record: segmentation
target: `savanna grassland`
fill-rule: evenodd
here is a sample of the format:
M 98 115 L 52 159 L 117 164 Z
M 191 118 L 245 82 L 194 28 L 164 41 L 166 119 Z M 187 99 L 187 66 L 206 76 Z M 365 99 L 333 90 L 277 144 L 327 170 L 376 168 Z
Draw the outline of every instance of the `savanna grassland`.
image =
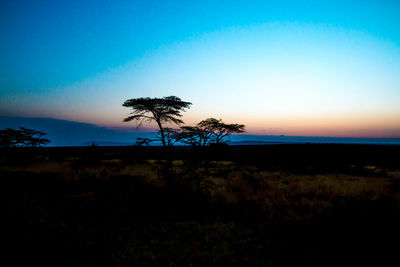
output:
M 29 260 L 72 265 L 194 266 L 318 266 L 354 264 L 359 265 L 372 264 L 385 265 L 392 260 L 398 260 L 400 213 L 400 167 L 398 146 L 306 145 L 236 146 L 226 146 L 195 149 L 188 147 L 174 147 L 165 152 L 161 147 L 101 147 L 18 149 L 2 151 L 0 171 L 3 185 L 3 193 L 9 201 L 10 217 L 22 223 L 23 239 L 18 248 Z

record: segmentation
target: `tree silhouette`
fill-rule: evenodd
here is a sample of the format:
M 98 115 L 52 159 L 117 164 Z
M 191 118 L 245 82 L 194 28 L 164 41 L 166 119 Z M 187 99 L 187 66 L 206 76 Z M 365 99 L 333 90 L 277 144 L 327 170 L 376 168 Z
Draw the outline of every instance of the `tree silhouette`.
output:
M 10 128 L 5 128 L 7 129 L 0 130 L 0 146 L 3 147 L 17 147 L 20 142 L 21 138 L 21 134 L 19 130 L 12 129 Z
M 212 144 L 219 144 L 228 142 L 227 138 L 234 133 L 241 133 L 245 132 L 245 126 L 241 124 L 227 124 L 223 122 L 214 118 L 209 118 L 200 122 L 195 126 L 185 126 L 181 127 L 181 131 L 175 134 L 175 138 L 179 141 L 183 143 L 188 144 L 195 146 L 204 146 Z
M 135 145 L 139 147 L 144 146 L 149 146 L 150 144 L 150 142 L 154 141 L 148 138 L 143 138 L 139 137 L 137 138 L 136 139 Z
M 128 107 L 132 109 L 131 115 L 124 119 L 124 122 L 131 121 L 139 121 L 139 126 L 145 121 L 155 121 L 160 129 L 161 140 L 164 147 L 166 147 L 166 143 L 164 130 L 163 123 L 172 122 L 177 124 L 181 124 L 184 122 L 179 118 L 182 117 L 181 112 L 190 107 L 191 103 L 183 101 L 179 98 L 175 96 L 167 96 L 169 97 L 157 98 L 140 98 L 130 99 L 126 100 L 123 104 L 124 107 Z
M 224 138 L 228 137 L 234 133 L 241 133 L 245 132 L 245 125 L 239 124 L 228 124 L 214 118 L 208 118 L 208 119 L 201 121 L 198 125 L 199 128 L 203 130 L 206 141 L 210 143 L 214 143 L 218 144 L 227 142 Z
M 203 141 L 203 137 L 204 135 L 202 131 L 199 127 L 194 126 L 182 126 L 180 132 L 176 135 L 177 137 L 179 142 L 190 145 L 195 146 L 199 146 L 204 143 Z
M 21 126 L 19 130 L 8 128 L 0 131 L 0 146 L 5 147 L 39 147 L 46 144 L 51 141 L 42 137 L 46 135 L 46 134 L 40 131 L 25 128 Z
M 181 131 L 182 133 L 181 129 L 177 129 L 166 127 L 162 130 L 164 131 L 165 141 L 167 146 L 172 146 L 177 142 L 179 142 L 182 138 Z M 161 130 L 159 130 L 158 133 L 161 137 Z
M 35 130 L 31 129 L 23 128 L 25 127 L 20 127 L 21 131 L 20 129 L 23 139 L 23 144 L 24 142 L 25 146 L 34 147 L 38 147 L 42 145 L 44 145 L 50 142 L 48 139 L 42 138 L 47 134 L 40 131 Z
M 221 120 L 218 120 L 214 118 L 210 118 L 203 120 L 196 125 L 199 129 L 201 134 L 202 144 L 204 146 L 210 143 L 214 143 L 214 139 L 217 140 L 216 136 L 219 131 L 222 130 L 224 125 Z

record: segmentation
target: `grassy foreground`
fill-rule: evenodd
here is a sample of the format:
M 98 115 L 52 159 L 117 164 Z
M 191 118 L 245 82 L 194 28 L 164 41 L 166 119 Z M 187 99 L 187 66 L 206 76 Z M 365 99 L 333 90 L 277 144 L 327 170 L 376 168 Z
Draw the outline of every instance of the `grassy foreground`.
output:
M 301 145 L 261 147 L 210 148 L 204 151 L 194 151 L 187 148 L 177 148 L 164 154 L 159 148 L 84 148 L 2 151 L 0 170 L 3 193 L 10 201 L 10 218 L 22 218 L 23 240 L 18 248 L 29 260 L 74 265 L 199 266 L 319 266 L 376 264 L 382 266 L 398 258 L 400 231 L 400 164 L 396 157 L 399 147 Z

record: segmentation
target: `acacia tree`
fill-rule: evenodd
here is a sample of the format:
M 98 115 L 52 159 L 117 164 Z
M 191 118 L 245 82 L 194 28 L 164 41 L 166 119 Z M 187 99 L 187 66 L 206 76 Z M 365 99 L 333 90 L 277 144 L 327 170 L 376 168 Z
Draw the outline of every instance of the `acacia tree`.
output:
M 8 128 L 0 131 L 0 146 L 3 147 L 40 147 L 41 145 L 45 145 L 51 141 L 43 137 L 47 134 L 40 131 L 29 129 L 22 127 L 19 129 L 14 129 Z
M 22 142 L 23 142 L 25 146 L 32 147 L 39 147 L 42 145 L 44 145 L 50 142 L 51 141 L 43 137 L 48 134 L 43 132 L 31 129 L 23 128 L 25 127 L 20 127 L 21 131 L 22 138 Z
M 0 130 L 0 146 L 3 147 L 15 147 L 19 145 L 21 140 L 21 131 L 9 128 L 8 128 L 6 129 Z
M 228 124 L 224 123 L 221 119 L 217 120 L 213 118 L 209 118 L 209 119 L 203 121 L 199 123 L 199 125 L 203 125 L 206 129 L 211 129 L 211 135 L 210 133 L 211 142 L 216 144 L 223 143 L 227 143 L 224 139 L 235 133 L 241 133 L 245 132 L 245 125 L 241 124 Z
M 219 144 L 227 142 L 226 138 L 235 133 L 241 133 L 245 132 L 245 125 L 239 124 L 227 124 L 223 122 L 214 118 L 209 118 L 198 123 L 197 126 L 185 126 L 181 127 L 181 133 L 176 135 L 179 139 L 178 141 L 196 146 L 205 146 L 211 144 Z
M 199 127 L 194 126 L 185 126 L 181 127 L 180 131 L 176 136 L 179 142 L 194 146 L 200 146 L 204 143 L 203 141 L 203 137 L 204 135 L 202 131 Z
M 218 138 L 219 132 L 221 132 L 224 128 L 225 125 L 220 118 L 220 120 L 218 120 L 214 118 L 209 118 L 204 120 L 203 120 L 197 124 L 202 136 L 202 145 L 204 146 L 208 143 L 218 143 L 218 142 L 220 138 Z
M 179 125 L 184 122 L 179 118 L 182 117 L 181 112 L 190 107 L 191 103 L 183 101 L 179 98 L 175 96 L 167 96 L 169 97 L 157 98 L 140 98 L 130 99 L 126 100 L 123 104 L 124 107 L 132 108 L 131 115 L 124 119 L 124 122 L 133 121 L 139 121 L 139 126 L 145 121 L 149 121 L 147 122 L 155 121 L 160 129 L 161 140 L 164 147 L 166 147 L 166 143 L 164 129 L 163 124 L 168 122 L 172 122 Z
M 143 138 L 139 137 L 137 138 L 136 139 L 135 145 L 139 147 L 144 146 L 149 146 L 150 144 L 150 142 L 154 141 L 148 138 Z
M 164 133 L 165 141 L 167 146 L 172 146 L 177 142 L 181 141 L 182 137 L 183 138 L 181 129 L 177 129 L 166 127 L 163 129 Z M 160 129 L 157 133 L 161 136 L 161 131 Z

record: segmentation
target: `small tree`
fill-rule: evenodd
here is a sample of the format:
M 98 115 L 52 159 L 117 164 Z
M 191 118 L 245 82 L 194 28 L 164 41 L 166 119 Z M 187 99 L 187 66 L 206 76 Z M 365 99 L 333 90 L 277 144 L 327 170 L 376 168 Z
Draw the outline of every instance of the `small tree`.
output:
M 213 118 L 209 118 L 209 119 L 203 121 L 198 124 L 201 125 L 206 129 L 211 132 L 210 137 L 212 143 L 221 144 L 219 143 L 224 143 L 228 142 L 224 138 L 230 138 L 231 135 L 235 133 L 241 133 L 245 132 L 245 125 L 241 124 L 228 124 L 224 123 L 221 119 L 217 120 Z
M 236 133 L 241 133 L 245 132 L 245 126 L 241 124 L 227 124 L 223 122 L 214 118 L 209 118 L 198 123 L 195 127 L 191 126 L 187 126 L 181 127 L 182 131 L 182 138 L 183 142 L 194 145 L 205 146 L 211 144 L 219 144 L 229 142 L 225 139 Z
M 21 126 L 19 130 L 8 128 L 0 131 L 0 146 L 5 147 L 39 147 L 46 144 L 51 141 L 42 137 L 46 135 L 46 134 L 40 131 L 29 129 L 22 127 Z
M 29 129 L 22 127 L 20 127 L 21 131 L 22 138 L 22 142 L 23 142 L 25 146 L 34 147 L 39 147 L 42 145 L 44 145 L 50 142 L 48 139 L 43 138 L 46 134 L 40 131 Z
M 164 130 L 164 134 L 165 140 L 167 146 L 172 146 L 176 143 L 180 141 L 181 141 L 182 137 L 181 130 L 179 129 L 169 128 L 167 127 L 162 130 Z M 157 133 L 161 136 L 161 131 L 160 129 Z
M 203 120 L 197 124 L 197 125 L 200 130 L 202 137 L 202 145 L 204 146 L 207 144 L 214 143 L 219 139 L 217 136 L 219 132 L 223 129 L 225 124 L 221 122 L 223 121 L 222 120 L 218 120 L 214 118 L 209 118 L 205 120 Z
M 181 127 L 181 130 L 177 136 L 180 142 L 190 145 L 195 146 L 200 146 L 203 142 L 203 133 L 199 127 L 188 126 L 185 126 Z
M 139 147 L 144 146 L 149 146 L 150 144 L 153 140 L 152 140 L 148 138 L 143 138 L 140 137 L 136 138 L 136 140 L 135 145 Z
M 179 118 L 182 117 L 181 112 L 190 107 L 191 103 L 183 101 L 179 98 L 175 96 L 168 96 L 170 97 L 156 98 L 138 98 L 126 100 L 123 104 L 124 107 L 128 107 L 132 109 L 131 115 L 124 119 L 124 122 L 130 121 L 134 120 L 139 122 L 139 126 L 145 121 L 155 121 L 160 129 L 161 140 L 164 147 L 166 147 L 165 133 L 163 124 L 168 122 L 172 122 L 179 125 L 184 122 Z
M 7 129 L 0 130 L 0 143 L 1 147 L 17 147 L 21 139 L 21 134 L 19 130 L 12 129 L 10 128 L 5 128 Z

